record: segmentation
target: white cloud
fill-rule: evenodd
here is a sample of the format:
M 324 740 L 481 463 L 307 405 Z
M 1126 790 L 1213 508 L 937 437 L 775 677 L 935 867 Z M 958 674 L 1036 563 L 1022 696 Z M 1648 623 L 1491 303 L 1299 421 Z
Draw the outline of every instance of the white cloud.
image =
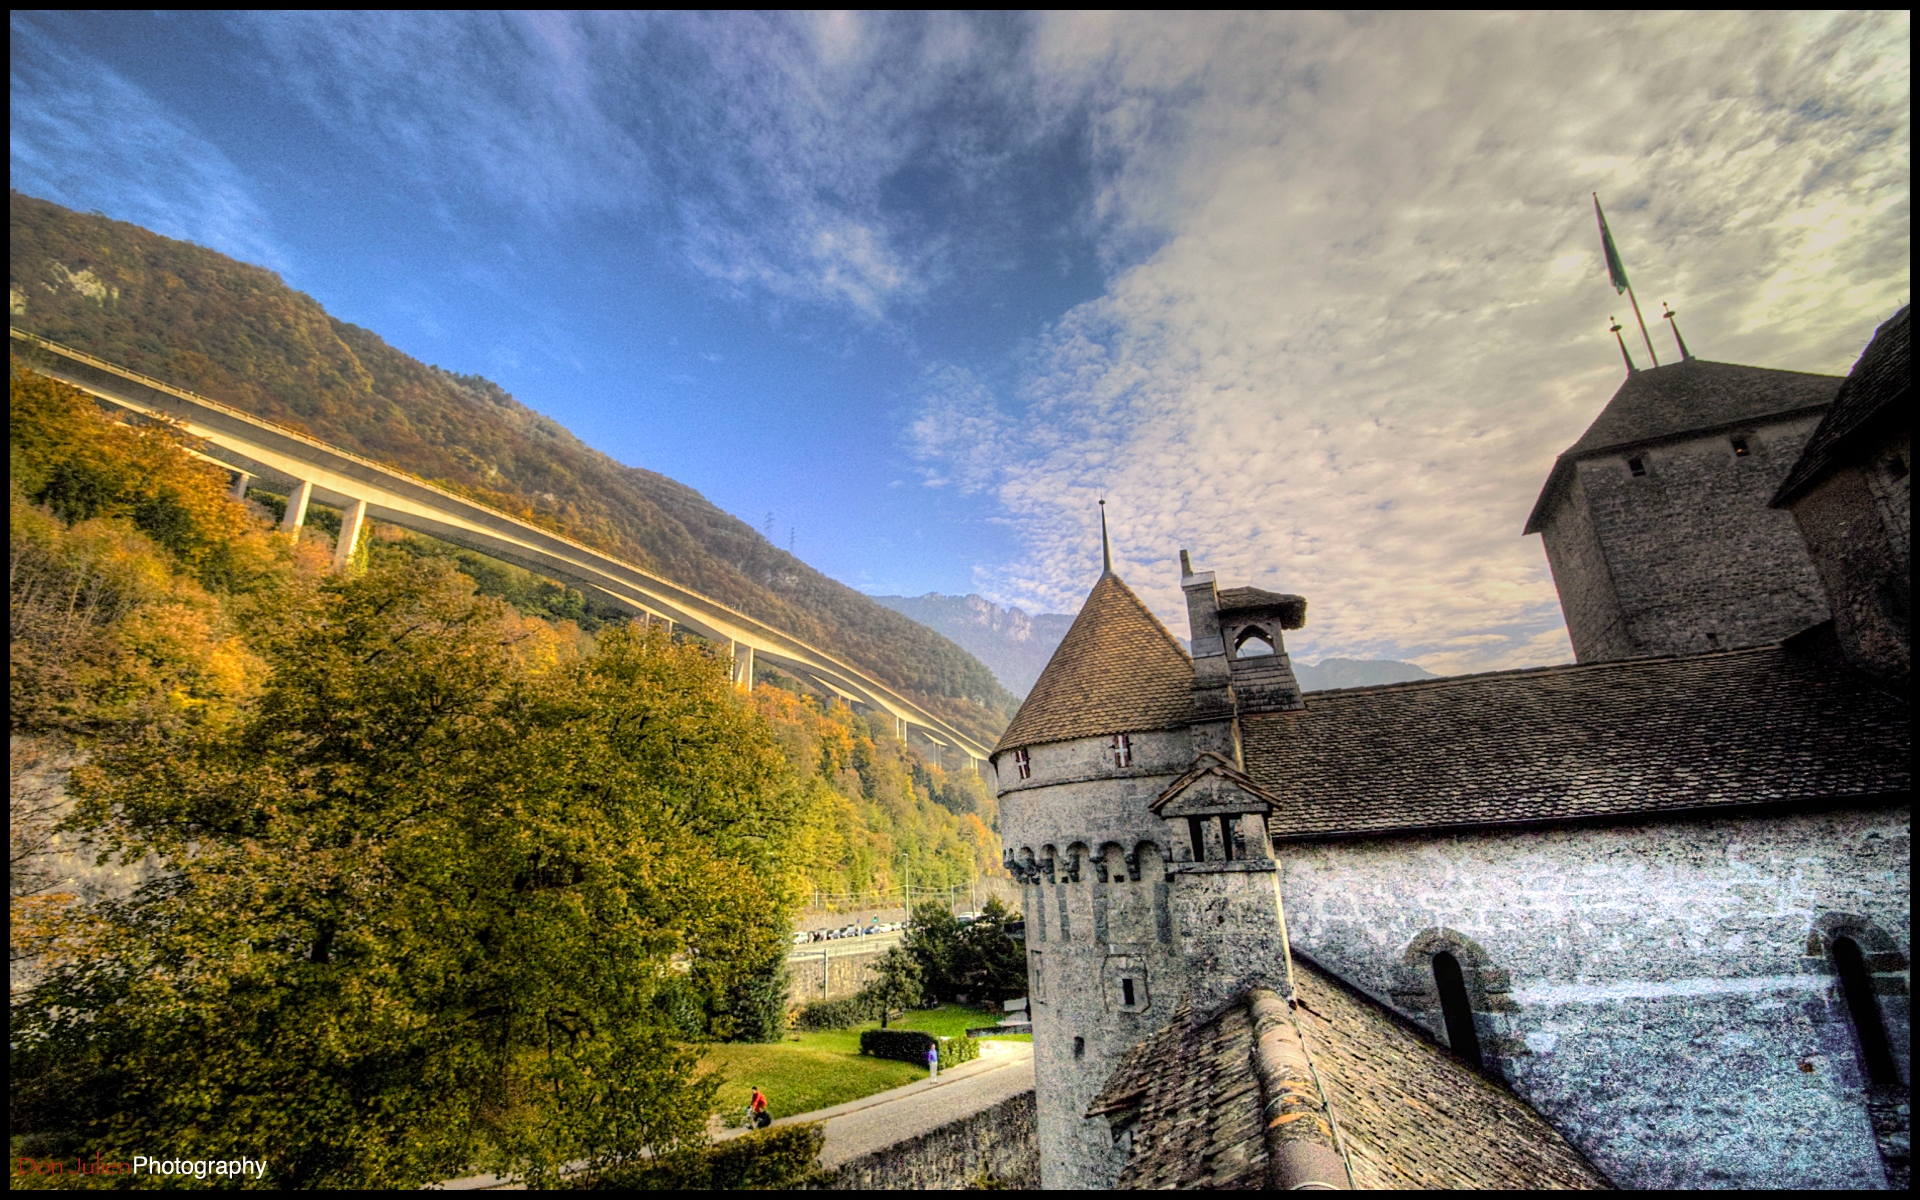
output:
M 163 109 L 151 96 L 104 65 L 65 48 L 36 29 L 30 20 L 16 13 L 9 24 L 14 50 L 10 64 L 10 187 L 82 211 L 100 211 L 169 236 L 199 243 L 251 262 L 283 269 L 287 259 L 242 173 L 219 149 Z
M 1603 318 L 1624 309 L 1599 271 L 1588 191 L 1599 190 L 1646 307 L 1673 300 L 1694 351 L 1708 358 L 1844 373 L 1874 327 L 1909 295 L 1908 20 L 1905 15 L 1786 15 L 1199 18 L 1131 15 L 1049 20 L 1033 51 L 1042 93 L 1093 112 L 1105 246 L 1119 269 L 1106 294 L 1056 324 L 981 437 L 1005 429 L 990 451 L 948 436 L 941 461 L 978 488 L 984 463 L 1026 550 L 986 573 L 987 592 L 1030 609 L 1075 605 L 1097 571 L 1094 498 L 1107 494 L 1125 574 L 1177 631 L 1185 626 L 1173 553 L 1183 546 L 1224 579 L 1307 594 L 1311 619 L 1294 646 L 1304 654 L 1410 658 L 1439 671 L 1490 669 L 1569 657 L 1542 549 L 1519 530 L 1555 453 L 1573 441 L 1617 385 L 1620 367 Z M 929 413 L 951 413 L 952 389 L 932 388 Z M 941 451 L 914 426 L 921 453 Z

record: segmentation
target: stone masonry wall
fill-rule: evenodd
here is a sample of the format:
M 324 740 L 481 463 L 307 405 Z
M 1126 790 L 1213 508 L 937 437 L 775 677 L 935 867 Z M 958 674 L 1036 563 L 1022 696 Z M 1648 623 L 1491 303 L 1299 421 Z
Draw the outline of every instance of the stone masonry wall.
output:
M 1885 1187 L 1853 1029 L 1829 958 L 1831 937 L 1846 932 L 1866 950 L 1903 1084 L 1909 1083 L 1910 807 L 1902 806 L 1787 816 L 1728 817 L 1632 826 L 1282 845 L 1282 890 L 1294 949 L 1447 1039 L 1431 972 L 1432 954 L 1449 949 L 1464 967 L 1487 1062 L 1615 1182 L 1626 1187 Z
M 796 1005 L 847 998 L 859 992 L 873 977 L 873 966 L 885 952 L 885 947 L 861 953 L 834 954 L 824 958 L 817 951 L 810 956 L 788 958 L 789 982 L 789 1003 Z M 823 969 L 826 976 L 823 989 Z
M 1628 653 L 1638 655 L 1681 654 L 1777 642 L 1828 617 L 1823 590 L 1791 515 L 1767 505 L 1819 420 L 1816 415 L 1634 451 L 1644 462 L 1646 475 L 1633 477 L 1625 454 L 1588 459 L 1577 464 L 1578 486 L 1607 562 L 1607 576 L 1626 622 Z M 1744 437 L 1749 453 L 1736 456 L 1731 437 Z M 1589 579 L 1582 587 L 1604 586 Z
M 1034 1093 L 1029 1090 L 964 1119 L 850 1161 L 834 1170 L 832 1180 L 821 1185 L 824 1190 L 959 1190 L 986 1185 L 1023 1190 L 1041 1187 Z
M 1044 1188 L 1108 1188 L 1125 1163 L 1104 1120 L 1086 1120 L 1084 1111 L 1129 1049 L 1165 1024 L 1185 985 L 1174 946 L 1165 869 L 1168 829 L 1148 806 L 1192 760 L 1187 734 L 1179 732 L 1132 735 L 1133 763 L 1125 769 L 1113 766 L 1107 738 L 1092 738 L 1033 747 L 1031 780 L 1019 781 L 1007 756 L 1000 759 L 1001 839 L 1027 881 L 1024 894 L 1038 1112 L 1036 1125 Z M 1125 1008 L 1117 986 L 1120 978 L 1135 979 L 1136 1006 Z
M 1850 660 L 1883 678 L 1897 678 L 1910 673 L 1911 602 L 1910 521 L 1910 435 L 1902 432 L 1879 447 L 1881 452 L 1861 462 L 1842 466 L 1794 500 L 1790 509 L 1827 591 L 1839 639 Z
M 1594 527 L 1580 474 L 1576 469 L 1542 529 L 1544 546 L 1577 662 L 1613 661 L 1634 655 L 1606 559 Z

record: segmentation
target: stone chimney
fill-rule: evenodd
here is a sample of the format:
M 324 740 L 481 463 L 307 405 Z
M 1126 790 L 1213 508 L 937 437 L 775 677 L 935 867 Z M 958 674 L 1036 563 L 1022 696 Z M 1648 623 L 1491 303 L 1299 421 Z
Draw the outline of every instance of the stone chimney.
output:
M 1195 755 L 1213 752 L 1238 768 L 1241 762 L 1233 680 L 1219 618 L 1219 601 L 1213 572 L 1194 573 L 1187 550 L 1181 551 L 1182 585 L 1188 607 L 1193 674 L 1192 744 Z

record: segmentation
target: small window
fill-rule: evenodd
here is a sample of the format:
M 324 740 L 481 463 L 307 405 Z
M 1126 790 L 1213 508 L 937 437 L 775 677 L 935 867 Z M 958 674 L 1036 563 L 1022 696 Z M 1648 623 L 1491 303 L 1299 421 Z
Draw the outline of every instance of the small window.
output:
M 1192 862 L 1206 862 L 1204 825 L 1203 818 L 1191 815 L 1188 819 L 1192 853 Z
M 1073 1056 L 1077 1059 L 1084 1055 L 1085 1045 L 1085 1039 L 1081 1036 L 1076 1036 L 1073 1041 Z
M 1735 457 L 1746 457 L 1751 453 L 1748 439 L 1742 435 L 1731 438 L 1731 445 Z
M 1030 983 L 1033 999 L 1041 1003 L 1046 1003 L 1049 999 L 1041 952 L 1037 951 L 1030 951 Z
M 1135 988 L 1134 980 L 1130 978 L 1121 979 L 1122 1001 L 1124 1007 L 1131 1008 L 1136 1007 Z
M 1906 478 L 1909 472 L 1908 464 L 1902 455 L 1894 454 L 1887 464 L 1889 476 L 1896 481 Z
M 1482 1066 L 1482 1056 L 1461 966 L 1453 954 L 1443 951 L 1433 956 L 1432 963 L 1449 1045 L 1455 1053 L 1477 1067 Z
M 1879 1005 L 1874 993 L 1872 978 L 1859 945 L 1851 938 L 1842 936 L 1833 941 L 1833 956 L 1845 1001 L 1859 1046 L 1862 1068 L 1870 1084 L 1881 1086 L 1898 1084 L 1898 1075 Z
M 1024 780 L 1031 778 L 1031 766 L 1029 752 L 1025 748 L 1014 751 L 1014 760 L 1019 779 Z
M 1720 640 L 1717 633 L 1713 631 L 1708 631 L 1705 636 L 1710 648 L 1717 650 L 1721 648 Z
M 1236 817 L 1228 815 L 1220 815 L 1219 820 L 1223 845 L 1223 856 L 1226 861 L 1233 861 L 1236 857 L 1234 839 L 1234 828 Z
M 1645 458 L 1641 455 L 1628 458 L 1627 463 L 1632 477 L 1644 477 L 1647 473 Z
M 1125 767 L 1131 765 L 1132 760 L 1130 736 L 1125 734 L 1120 734 L 1113 737 L 1111 745 L 1111 751 L 1115 767 Z

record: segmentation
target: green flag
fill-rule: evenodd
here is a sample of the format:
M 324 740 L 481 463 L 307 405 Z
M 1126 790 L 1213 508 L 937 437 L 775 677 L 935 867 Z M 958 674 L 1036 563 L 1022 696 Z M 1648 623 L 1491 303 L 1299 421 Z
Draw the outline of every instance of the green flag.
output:
M 1612 238 L 1596 193 L 1594 197 L 1595 208 L 1603 243 L 1603 247 L 1611 282 L 1616 289 L 1617 294 L 1629 290 L 1630 286 L 1626 272 Z

